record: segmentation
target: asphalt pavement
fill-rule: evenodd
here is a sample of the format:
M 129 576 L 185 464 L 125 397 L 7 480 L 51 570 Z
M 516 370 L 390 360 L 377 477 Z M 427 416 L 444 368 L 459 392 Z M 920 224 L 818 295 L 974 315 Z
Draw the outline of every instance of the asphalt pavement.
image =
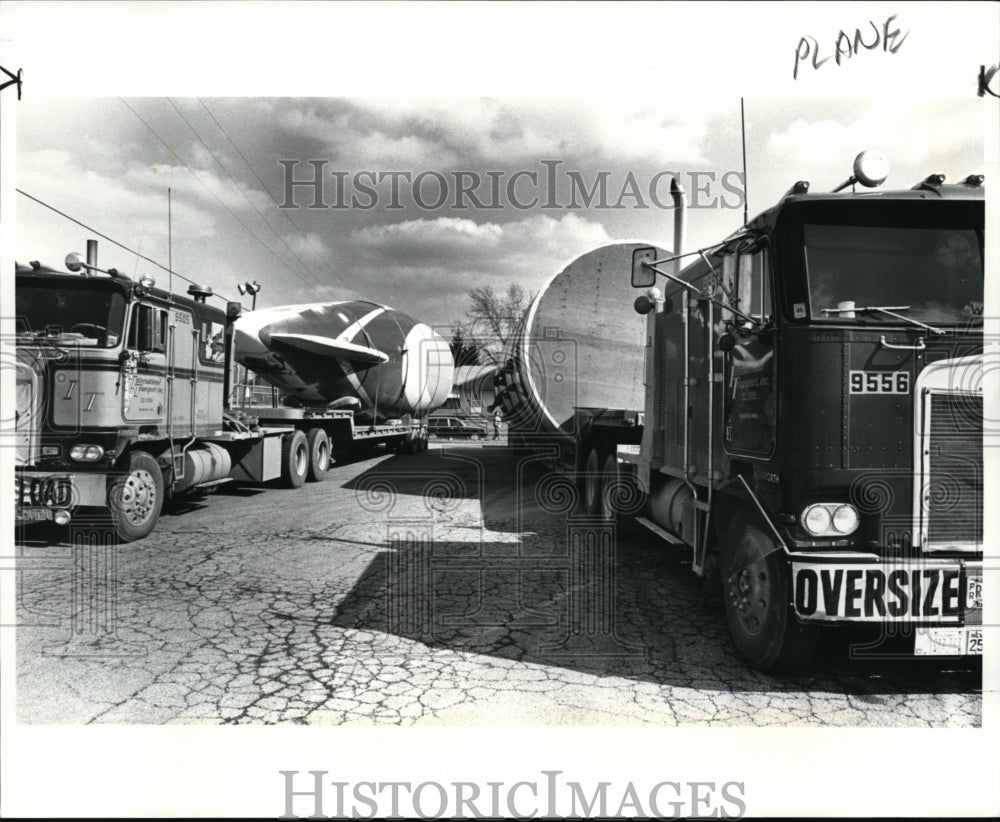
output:
M 974 727 L 982 725 L 980 660 L 901 659 L 890 646 L 862 648 L 871 638 L 841 631 L 825 635 L 813 665 L 795 675 L 771 676 L 752 671 L 737 656 L 728 634 L 723 606 L 690 571 L 681 552 L 642 532 L 620 534 L 575 515 L 573 488 L 534 455 L 491 444 L 440 442 L 421 455 L 379 455 L 334 466 L 324 481 L 295 490 L 224 487 L 209 495 L 170 503 L 152 536 L 133 544 L 113 545 L 82 522 L 71 532 L 40 525 L 23 531 L 18 547 L 17 715 L 23 723 L 482 724 Z

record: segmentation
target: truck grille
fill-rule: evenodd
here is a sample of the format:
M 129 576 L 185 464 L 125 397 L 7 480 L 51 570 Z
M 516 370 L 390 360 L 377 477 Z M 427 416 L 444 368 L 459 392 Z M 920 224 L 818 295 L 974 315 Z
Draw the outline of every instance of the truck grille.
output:
M 924 444 L 927 451 L 927 472 L 925 490 L 926 548 L 941 550 L 950 545 L 982 544 L 983 468 L 983 395 L 936 393 L 930 399 L 929 440 Z
M 15 421 L 16 465 L 29 465 L 34 463 L 35 456 L 38 405 L 36 388 L 37 384 L 30 369 L 24 368 L 19 364 L 17 369 Z

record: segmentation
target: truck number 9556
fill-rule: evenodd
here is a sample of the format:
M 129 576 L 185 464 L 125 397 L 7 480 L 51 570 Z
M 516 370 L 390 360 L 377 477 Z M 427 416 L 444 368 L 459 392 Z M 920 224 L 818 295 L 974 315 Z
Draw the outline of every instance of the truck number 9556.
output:
M 905 371 L 890 372 L 886 371 L 857 371 L 849 371 L 849 390 L 851 394 L 908 394 L 910 390 L 910 374 Z

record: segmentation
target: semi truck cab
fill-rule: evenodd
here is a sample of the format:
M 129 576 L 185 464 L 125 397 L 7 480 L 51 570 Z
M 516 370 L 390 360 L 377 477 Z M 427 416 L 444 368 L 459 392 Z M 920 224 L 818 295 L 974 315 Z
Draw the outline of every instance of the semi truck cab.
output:
M 633 285 L 651 286 L 651 272 L 665 274 L 666 286 L 637 300 L 637 309 L 647 314 L 647 387 L 642 448 L 618 455 L 633 466 L 638 484 L 650 496 L 643 523 L 692 547 L 697 572 L 719 575 L 734 640 L 743 657 L 761 669 L 797 667 L 810 655 L 819 624 L 877 622 L 910 633 L 915 654 L 982 654 L 981 600 L 983 544 L 983 178 L 974 175 L 953 186 L 934 174 L 909 190 L 808 193 L 808 183 L 797 183 L 781 201 L 678 273 L 641 250 L 635 253 Z
M 16 286 L 17 338 L 16 477 L 18 520 L 69 523 L 81 508 L 107 509 L 120 536 L 131 539 L 146 535 L 155 523 L 165 494 L 226 477 L 232 465 L 223 451 L 198 439 L 222 434 L 225 373 L 224 340 L 227 311 L 205 304 L 211 290 L 193 286 L 187 299 L 156 288 L 150 277 L 135 281 L 111 269 L 107 272 L 82 264 L 71 254 L 66 263 L 86 273 L 72 274 L 34 264 L 18 267 Z

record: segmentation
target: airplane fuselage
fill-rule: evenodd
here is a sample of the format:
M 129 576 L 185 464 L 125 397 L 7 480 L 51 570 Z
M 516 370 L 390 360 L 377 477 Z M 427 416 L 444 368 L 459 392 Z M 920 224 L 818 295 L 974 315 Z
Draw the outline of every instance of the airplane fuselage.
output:
M 347 398 L 356 398 L 360 404 L 360 414 L 375 419 L 399 418 L 408 415 L 419 417 L 444 403 L 453 385 L 453 360 L 448 343 L 429 326 L 387 306 L 365 301 L 345 301 L 266 308 L 249 313 L 236 322 L 236 360 L 303 406 L 324 407 Z

